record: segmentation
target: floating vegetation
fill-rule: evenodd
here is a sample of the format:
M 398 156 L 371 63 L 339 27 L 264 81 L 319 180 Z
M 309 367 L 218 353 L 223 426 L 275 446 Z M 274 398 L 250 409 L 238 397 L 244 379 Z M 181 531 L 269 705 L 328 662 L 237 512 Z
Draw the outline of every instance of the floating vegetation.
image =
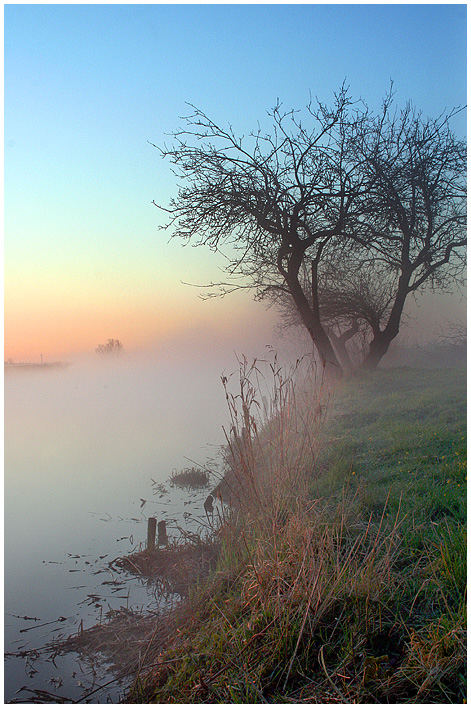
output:
M 151 614 L 123 608 L 106 612 L 106 621 L 87 629 L 80 627 L 78 633 L 55 645 L 58 655 L 74 651 L 81 655 L 88 655 L 94 657 L 99 653 L 110 663 L 117 674 L 129 674 L 132 667 L 138 665 L 140 656 L 144 654 L 150 638 L 160 636 L 161 640 L 165 638 L 170 628 L 168 617 L 157 614 Z
M 151 478 L 153 490 L 153 492 L 155 495 L 159 494 L 159 498 L 161 498 L 165 495 L 168 494 L 168 490 L 163 483 L 158 483 L 154 480 Z
M 162 549 L 156 549 L 152 551 L 145 550 L 116 560 L 115 565 L 136 575 L 151 579 L 165 587 L 164 595 L 175 593 L 181 596 L 186 596 L 190 587 L 197 579 L 208 575 L 215 566 L 219 548 L 218 543 L 213 540 L 204 540 L 196 534 L 186 532 L 184 541 L 176 542 Z
M 208 487 L 210 482 L 209 473 L 204 469 L 197 467 L 192 467 L 177 471 L 175 469 L 169 479 L 170 485 L 182 488 L 198 489 Z
M 42 688 L 30 688 L 24 685 L 17 693 L 27 692 L 29 697 L 13 698 L 9 703 L 89 703 L 91 698 L 101 694 L 100 703 L 106 697 L 106 702 L 110 702 L 107 692 L 113 684 L 118 685 L 128 684 L 132 676 L 142 668 L 149 669 L 157 663 L 158 655 L 174 630 L 174 621 L 171 614 L 147 613 L 122 607 L 118 610 L 110 609 L 99 623 L 85 630 L 82 621 L 77 632 L 67 638 L 56 639 L 37 649 L 21 651 L 8 655 L 24 658 L 27 663 L 31 675 L 37 672 L 33 664 L 38 661 L 50 662 L 55 667 L 57 658 L 73 652 L 77 654 L 82 665 L 81 674 L 84 666 L 88 666 L 90 685 L 87 689 L 88 675 L 81 676 L 82 680 L 77 680 L 75 685 L 83 687 L 84 693 L 78 698 L 56 694 Z M 63 676 L 49 678 L 49 684 L 57 689 L 63 685 Z M 103 668 L 115 675 L 111 680 L 99 680 L 105 678 Z
M 165 505 L 175 499 L 182 507 L 182 497 L 195 498 L 190 504 L 201 504 L 210 491 L 185 490 L 152 480 L 152 489 L 143 497 L 134 496 L 135 517 L 112 515 L 103 510 L 90 514 L 100 523 L 112 524 L 117 520 L 143 525 L 147 519 L 137 517 L 137 513 L 155 504 L 159 504 L 159 518 L 163 524 L 173 524 L 166 548 L 146 559 L 138 554 L 134 564 L 123 562 L 124 555 L 138 550 L 142 545 L 135 546 L 133 534 L 112 535 L 119 547 L 119 555 L 102 551 L 100 555 L 81 553 L 74 548 L 68 549 L 63 559 L 42 561 L 52 569 L 60 568 L 68 579 L 64 592 L 77 593 L 73 606 L 74 610 L 67 618 L 40 614 L 17 612 L 18 640 L 6 657 L 14 666 L 24 664 L 25 676 L 21 690 L 9 696 L 9 703 L 42 703 L 119 702 L 136 674 L 160 665 L 159 656 L 169 637 L 173 638 L 176 612 L 185 605 L 191 585 L 196 581 L 207 577 L 215 565 L 217 548 L 210 548 L 205 534 L 211 529 L 203 522 L 203 530 L 197 518 L 179 508 L 176 518 L 169 518 Z M 189 519 L 197 534 L 181 527 Z M 178 539 L 172 538 L 175 528 L 181 534 Z M 209 478 L 205 475 L 200 484 L 207 484 Z M 80 575 L 69 578 L 67 573 Z
M 19 630 L 20 633 L 22 633 L 35 629 L 58 623 L 61 623 L 67 621 L 66 617 L 61 616 L 56 620 L 49 621 L 38 625 L 34 625 Z M 34 618 L 35 620 L 36 622 L 36 618 Z
M 70 636 L 57 638 L 38 649 L 14 652 L 9 655 L 25 659 L 33 673 L 37 673 L 33 662 L 42 661 L 51 662 L 55 667 L 55 660 L 72 652 L 77 654 L 79 661 L 89 668 L 91 684 L 88 690 L 85 683 L 77 682 L 85 690 L 79 699 L 53 693 L 41 688 L 29 688 L 25 686 L 20 690 L 28 692 L 28 703 L 87 703 L 99 693 L 103 698 L 112 685 L 128 685 L 132 677 L 167 664 L 160 659 L 161 652 L 174 636 L 176 629 L 176 615 L 185 611 L 186 605 L 181 604 L 181 599 L 187 596 L 190 587 L 199 578 L 206 577 L 215 566 L 220 542 L 204 538 L 197 534 L 180 529 L 183 538 L 164 549 L 158 549 L 152 552 L 145 551 L 114 560 L 108 564 L 110 568 L 124 570 L 152 582 L 155 587 L 155 597 L 160 599 L 161 611 L 140 610 L 121 606 L 118 610 L 112 609 L 102 613 L 98 623 L 85 630 L 82 618 L 77 632 Z M 102 581 L 101 585 L 110 589 L 112 593 L 123 591 L 126 580 L 113 578 Z M 96 593 L 90 593 L 80 604 L 101 606 L 102 597 Z M 97 678 L 103 675 L 103 669 L 115 676 L 111 680 L 100 682 Z M 62 680 L 60 676 L 49 681 L 54 690 L 61 687 Z M 10 702 L 25 702 L 25 697 Z M 59 617 L 55 622 L 60 622 L 66 618 Z M 127 599 L 127 595 L 115 595 Z M 28 620 L 39 619 L 26 616 Z

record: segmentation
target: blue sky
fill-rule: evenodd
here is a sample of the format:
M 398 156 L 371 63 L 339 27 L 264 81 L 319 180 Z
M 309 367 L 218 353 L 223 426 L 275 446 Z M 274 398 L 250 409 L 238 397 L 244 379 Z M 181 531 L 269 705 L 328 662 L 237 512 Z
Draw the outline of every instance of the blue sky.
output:
M 349 5 L 5 5 L 5 133 L 6 311 L 24 312 L 24 326 L 46 315 L 51 299 L 62 300 L 69 292 L 83 318 L 104 292 L 108 301 L 136 297 L 136 311 L 145 302 L 153 302 L 139 337 L 155 316 L 155 302 L 172 286 L 182 299 L 196 297 L 193 291 L 178 290 L 180 280 L 202 281 L 215 275 L 216 262 L 211 254 L 170 244 L 157 228 L 161 218 L 150 201 L 164 202 L 175 190 L 174 178 L 148 141 L 163 144 L 166 133 L 179 126 L 178 117 L 188 112 L 184 102 L 192 102 L 220 121 L 230 121 L 237 130 L 250 131 L 279 97 L 288 108 L 304 106 L 311 92 L 326 101 L 346 78 L 353 94 L 378 107 L 391 79 L 395 82 L 398 104 L 410 99 L 429 116 L 466 101 L 466 5 Z M 39 290 L 43 294 L 27 318 L 25 312 Z M 464 135 L 465 115 L 455 120 L 455 130 Z

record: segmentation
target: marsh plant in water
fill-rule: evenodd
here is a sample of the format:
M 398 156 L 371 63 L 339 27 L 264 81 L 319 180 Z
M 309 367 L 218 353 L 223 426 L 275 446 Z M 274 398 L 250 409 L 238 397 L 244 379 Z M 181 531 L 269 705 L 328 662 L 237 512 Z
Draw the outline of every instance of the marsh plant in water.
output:
M 198 489 L 208 487 L 210 482 L 210 475 L 206 470 L 198 467 L 193 467 L 189 468 L 186 468 L 180 471 L 174 470 L 169 479 L 170 486 L 176 486 L 182 488 Z

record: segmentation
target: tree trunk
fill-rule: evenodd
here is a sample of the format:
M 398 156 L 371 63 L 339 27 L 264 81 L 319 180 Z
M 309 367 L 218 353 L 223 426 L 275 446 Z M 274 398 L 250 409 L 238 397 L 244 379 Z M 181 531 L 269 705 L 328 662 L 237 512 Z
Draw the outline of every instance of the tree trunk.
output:
M 303 322 L 308 331 L 321 360 L 322 365 L 327 375 L 337 378 L 342 378 L 343 371 L 331 342 L 322 325 L 320 319 L 310 307 L 300 287 L 302 297 L 292 291 L 292 295 Z
M 369 371 L 376 369 L 379 363 L 388 350 L 391 342 L 394 337 L 389 338 L 384 336 L 384 332 L 382 332 L 374 337 L 370 344 L 368 353 L 363 361 L 362 368 Z
M 350 356 L 346 347 L 346 342 L 343 338 L 338 336 L 330 330 L 328 330 L 328 336 L 330 340 L 334 350 L 335 354 L 340 365 L 342 369 L 345 374 L 350 374 L 353 370 L 353 365 Z
M 350 374 L 354 371 L 354 366 L 346 345 L 348 341 L 352 339 L 359 331 L 358 320 L 354 320 L 348 330 L 344 331 L 341 335 L 337 335 L 332 329 L 328 330 L 328 335 L 340 364 L 344 372 Z
M 340 364 L 344 372 L 350 374 L 353 370 L 354 366 L 347 350 L 345 342 L 338 338 L 333 342 L 334 349 Z
M 308 331 L 321 360 L 322 365 L 326 375 L 335 378 L 341 378 L 343 373 L 331 342 L 321 323 L 317 290 L 317 263 L 312 262 L 312 304 L 311 306 L 299 282 L 299 271 L 305 251 L 301 249 L 293 249 L 289 258 L 287 270 L 279 268 L 284 278 L 302 321 Z
M 309 329 L 310 334 L 313 342 L 321 359 L 322 365 L 327 375 L 338 379 L 343 377 L 344 370 L 328 338 L 322 330 L 323 337 L 319 334 L 315 334 Z
M 369 347 L 369 351 L 362 364 L 362 368 L 366 370 L 375 370 L 382 359 L 388 350 L 391 343 L 399 332 L 400 322 L 408 292 L 408 285 L 410 276 L 407 272 L 402 274 L 399 279 L 398 288 L 392 309 L 386 326 L 382 332 L 378 330 L 374 335 Z

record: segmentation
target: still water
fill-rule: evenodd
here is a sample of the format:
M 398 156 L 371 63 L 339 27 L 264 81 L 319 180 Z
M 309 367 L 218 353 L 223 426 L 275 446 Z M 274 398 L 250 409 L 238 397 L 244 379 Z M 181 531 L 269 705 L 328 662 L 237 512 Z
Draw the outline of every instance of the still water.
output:
M 228 419 L 218 363 L 201 361 L 125 360 L 114 362 L 76 363 L 64 369 L 6 372 L 5 382 L 5 652 L 17 653 L 43 646 L 56 637 L 76 633 L 82 620 L 85 628 L 92 626 L 111 608 L 143 608 L 156 601 L 151 588 L 138 579 L 116 574 L 107 564 L 114 558 L 129 553 L 145 540 L 148 516 L 169 521 L 169 534 L 178 535 L 181 528 L 191 528 L 204 517 L 202 503 L 208 491 L 180 493 L 166 483 L 172 470 L 199 464 L 216 469 L 219 447 L 224 441 L 223 427 Z M 5 699 L 27 702 L 32 694 L 23 689 L 42 689 L 77 701 L 95 684 L 74 654 L 51 663 L 8 655 L 5 664 Z M 112 686 L 106 692 L 95 694 L 91 702 L 119 701 L 119 686 Z M 163 482 L 169 492 L 162 495 L 156 487 Z M 98 683 L 110 678 L 102 673 L 93 678 Z

